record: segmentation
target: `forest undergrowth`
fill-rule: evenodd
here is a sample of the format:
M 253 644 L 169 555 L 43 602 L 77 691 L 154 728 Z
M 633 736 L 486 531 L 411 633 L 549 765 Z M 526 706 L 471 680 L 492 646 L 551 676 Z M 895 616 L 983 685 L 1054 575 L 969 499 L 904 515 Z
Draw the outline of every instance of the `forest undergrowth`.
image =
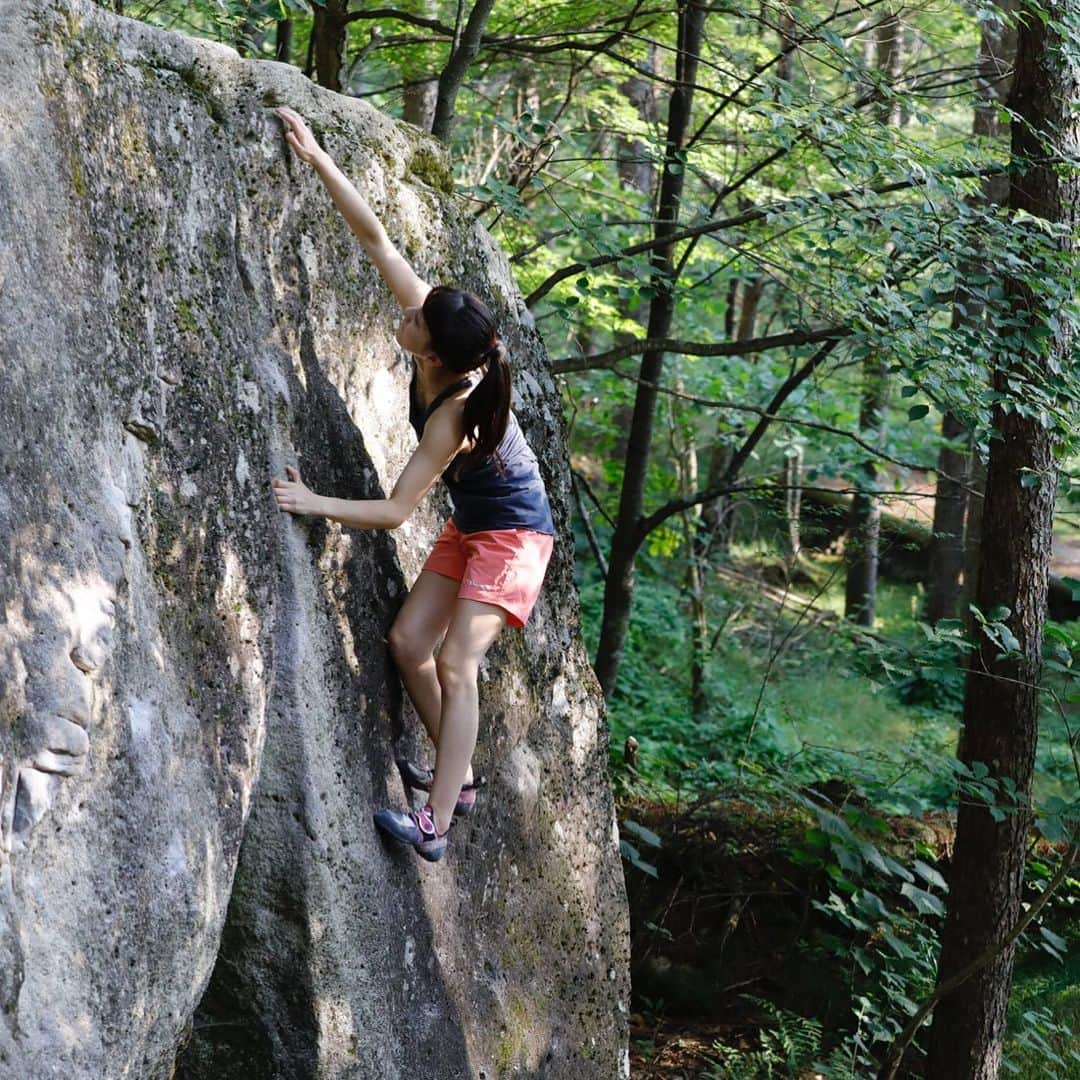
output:
M 947 623 L 933 630 L 921 622 L 921 585 L 882 581 L 875 628 L 861 631 L 842 620 L 843 588 L 835 556 L 805 557 L 790 581 L 758 550 L 736 548 L 718 572 L 710 603 L 711 650 L 705 670 L 705 703 L 693 708 L 688 664 L 690 631 L 683 592 L 645 559 L 618 689 L 610 702 L 611 756 L 632 922 L 632 1074 L 635 1078 L 874 1077 L 883 1052 L 933 988 L 957 791 L 986 794 L 983 776 L 966 775 L 953 755 L 963 695 L 961 632 Z M 1068 948 L 1080 939 L 1080 873 L 1067 875 L 1020 939 L 1003 1076 L 1080 1078 L 1080 958 Z M 1076 783 L 1068 736 L 1073 716 L 1044 709 L 1034 793 L 1035 805 L 1053 808 Z M 1065 851 L 1050 827 L 1033 834 L 1027 862 L 1026 898 L 1035 904 Z M 583 552 L 581 594 L 586 640 L 594 645 L 602 587 Z M 899 1075 L 923 1076 L 917 1035 Z M 1075 623 L 1049 629 L 1066 639 L 1076 632 Z

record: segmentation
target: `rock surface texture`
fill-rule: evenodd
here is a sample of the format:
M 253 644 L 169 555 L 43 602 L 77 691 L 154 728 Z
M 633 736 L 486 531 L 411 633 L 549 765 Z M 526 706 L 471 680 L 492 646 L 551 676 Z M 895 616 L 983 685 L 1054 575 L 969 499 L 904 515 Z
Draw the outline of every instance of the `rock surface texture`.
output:
M 627 922 L 598 694 L 578 637 L 558 396 L 502 255 L 454 201 L 448 164 L 427 139 L 358 102 L 318 90 L 297 71 L 120 19 L 83 0 L 0 0 L 0 806 L 0 1077 L 76 1080 L 535 1077 L 609 1080 L 626 1073 Z M 517 412 L 542 461 L 560 530 L 545 592 L 528 629 L 503 634 L 481 675 L 482 729 L 476 764 L 490 779 L 476 815 L 455 829 L 448 858 L 435 866 L 381 844 L 370 823 L 374 807 L 406 801 L 392 764 L 395 749 L 414 749 L 418 731 L 386 656 L 385 633 L 447 510 L 438 493 L 396 533 L 357 532 L 277 514 L 268 482 L 296 462 L 314 490 L 343 497 L 376 497 L 387 491 L 415 444 L 406 422 L 407 362 L 393 343 L 396 307 L 311 171 L 288 154 L 273 106 L 295 106 L 382 216 L 392 236 L 429 280 L 459 283 L 490 298 L 516 366 Z

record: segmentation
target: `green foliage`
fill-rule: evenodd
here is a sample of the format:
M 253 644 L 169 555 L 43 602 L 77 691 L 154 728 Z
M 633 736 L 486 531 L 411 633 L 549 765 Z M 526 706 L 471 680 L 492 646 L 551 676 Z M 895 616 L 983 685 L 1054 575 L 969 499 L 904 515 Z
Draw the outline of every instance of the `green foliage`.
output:
M 781 1008 L 768 1000 L 748 996 L 744 998 L 759 1008 L 768 1019 L 759 1032 L 761 1047 L 748 1053 L 715 1041 L 712 1048 L 713 1062 L 704 1075 L 708 1080 L 756 1080 L 767 1077 L 797 1077 L 814 1064 L 821 1051 L 822 1025 L 819 1021 L 804 1017 Z
M 631 866 L 653 878 L 659 877 L 656 867 L 642 858 L 638 847 L 626 840 L 624 834 L 628 834 L 647 846 L 657 849 L 661 848 L 661 841 L 657 834 L 633 820 L 628 819 L 622 822 L 620 830 L 620 854 Z

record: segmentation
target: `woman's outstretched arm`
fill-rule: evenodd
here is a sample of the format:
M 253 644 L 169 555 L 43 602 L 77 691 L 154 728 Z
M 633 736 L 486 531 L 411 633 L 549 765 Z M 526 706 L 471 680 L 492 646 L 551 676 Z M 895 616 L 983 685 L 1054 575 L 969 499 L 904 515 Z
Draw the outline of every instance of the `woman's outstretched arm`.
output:
M 321 147 L 304 121 L 294 110 L 284 107 L 275 110 L 286 126 L 285 138 L 298 157 L 315 168 L 335 204 L 393 293 L 402 308 L 421 305 L 432 287 L 419 277 L 390 241 L 382 225 L 366 201 Z

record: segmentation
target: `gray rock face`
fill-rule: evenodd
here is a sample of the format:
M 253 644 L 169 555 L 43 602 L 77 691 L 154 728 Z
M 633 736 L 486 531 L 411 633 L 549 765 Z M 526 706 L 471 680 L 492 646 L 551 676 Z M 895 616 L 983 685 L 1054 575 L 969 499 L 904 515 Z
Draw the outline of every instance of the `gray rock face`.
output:
M 558 399 L 503 257 L 450 197 L 450 171 L 432 144 L 360 103 L 318 90 L 295 71 L 113 17 L 85 0 L 0 1 L 0 946 L 0 1077 L 39 1078 L 378 1078 L 615 1077 L 626 1073 L 627 926 L 598 694 L 579 641 Z M 349 498 L 376 497 L 388 490 L 415 443 L 405 419 L 408 366 L 393 344 L 396 307 L 309 168 L 290 158 L 271 108 L 284 102 L 301 111 L 428 279 L 459 283 L 490 298 L 517 367 L 517 411 L 545 469 L 560 530 L 544 595 L 527 630 L 504 632 L 482 674 L 479 767 L 490 779 L 476 816 L 455 829 L 448 860 L 433 866 L 379 843 L 369 817 L 378 804 L 405 804 L 392 752 L 414 747 L 417 729 L 386 656 L 385 633 L 447 510 L 437 495 L 396 533 L 357 532 L 277 514 L 268 481 L 297 461 L 314 490 Z

